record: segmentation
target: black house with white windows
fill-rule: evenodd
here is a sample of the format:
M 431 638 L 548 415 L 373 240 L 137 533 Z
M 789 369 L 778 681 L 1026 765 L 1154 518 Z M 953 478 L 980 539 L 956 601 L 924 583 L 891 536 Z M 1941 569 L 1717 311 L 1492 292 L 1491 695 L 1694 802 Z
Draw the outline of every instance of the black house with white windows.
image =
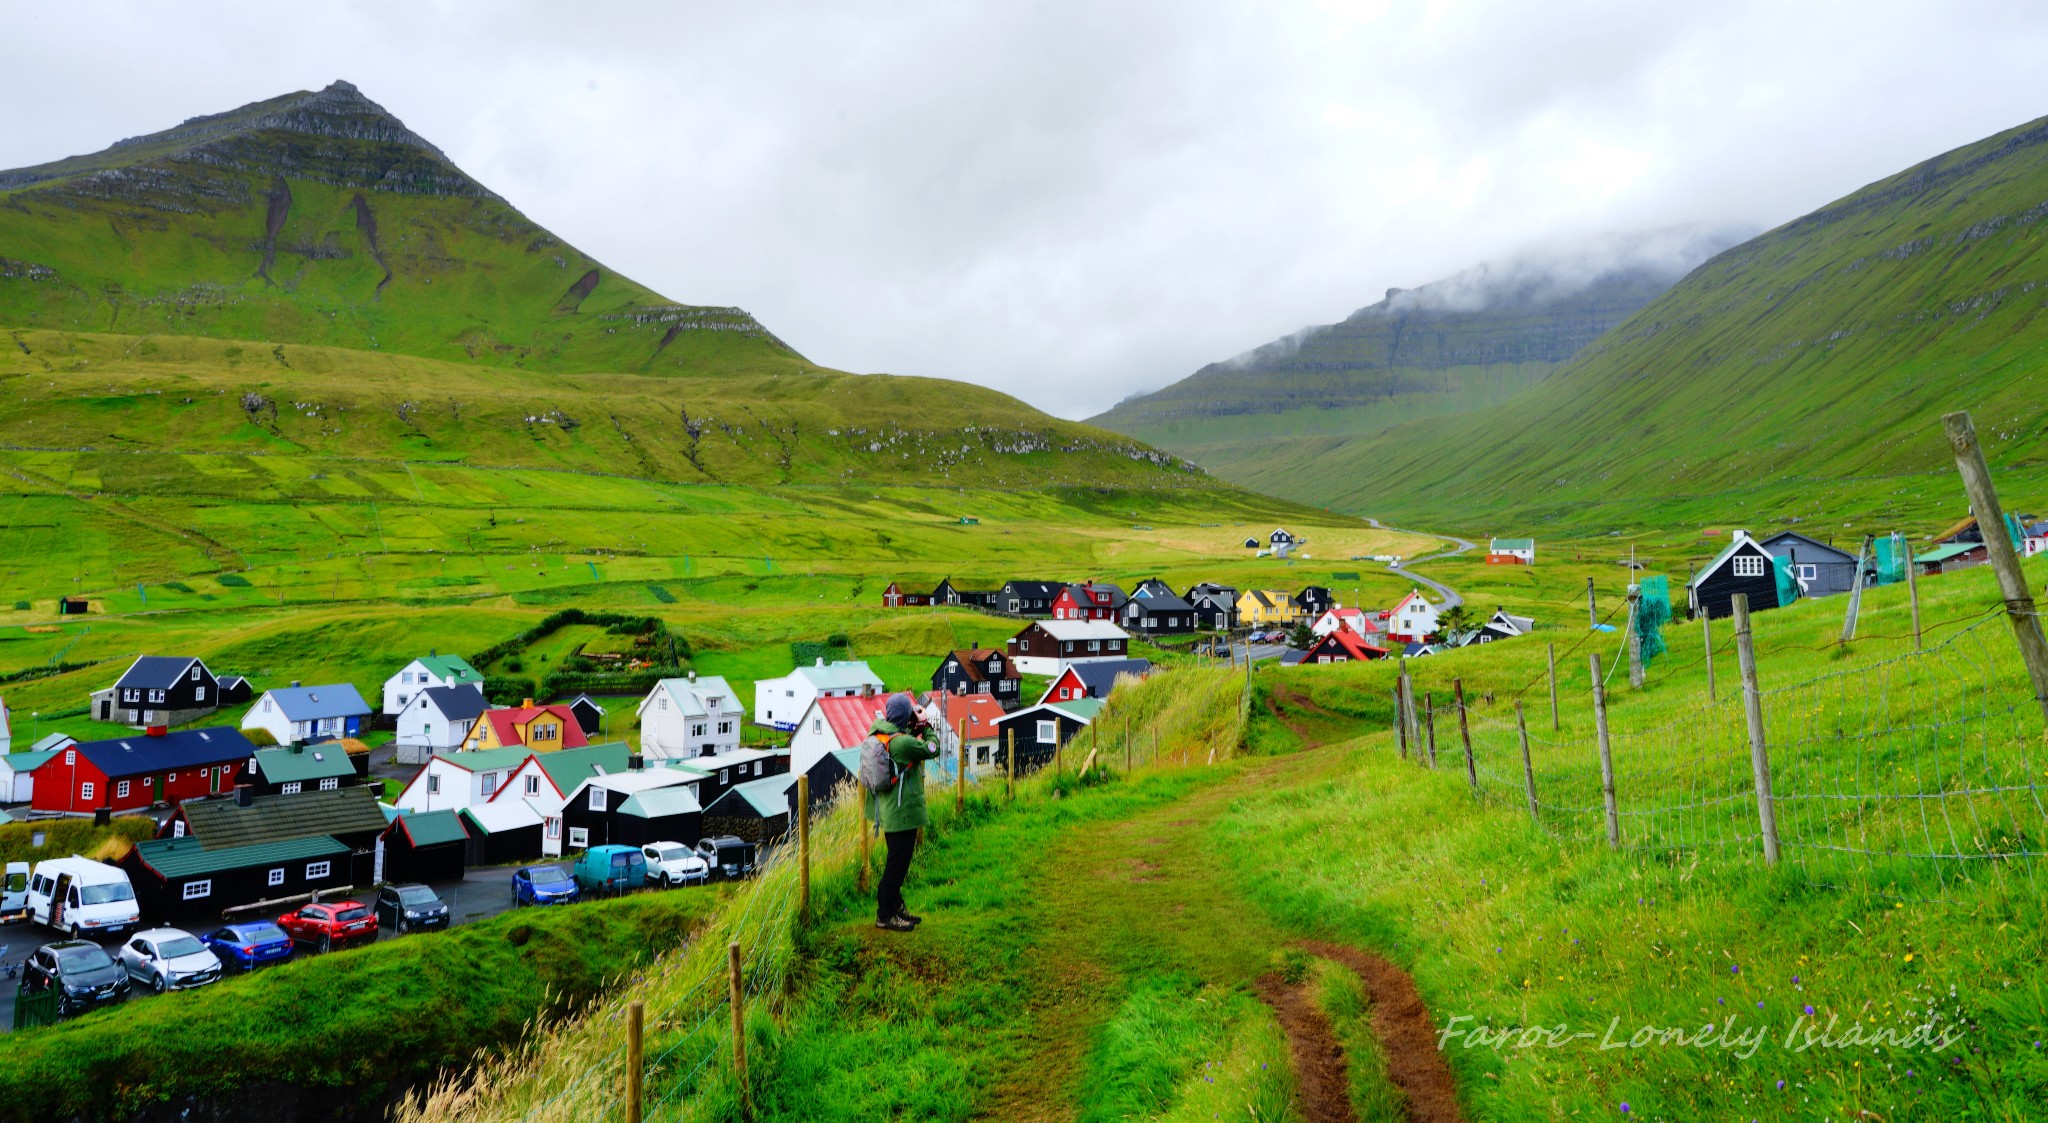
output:
M 219 684 L 215 676 L 197 658 L 144 656 L 137 658 L 113 686 L 90 694 L 90 714 L 94 720 L 138 727 L 175 726 L 195 721 L 216 711 L 220 705 Z
M 1718 619 L 1733 615 L 1732 599 L 1735 594 L 1746 594 L 1751 611 L 1780 607 L 1773 555 L 1745 531 L 1735 530 L 1733 541 L 1688 583 L 1689 600 L 1694 614 Z

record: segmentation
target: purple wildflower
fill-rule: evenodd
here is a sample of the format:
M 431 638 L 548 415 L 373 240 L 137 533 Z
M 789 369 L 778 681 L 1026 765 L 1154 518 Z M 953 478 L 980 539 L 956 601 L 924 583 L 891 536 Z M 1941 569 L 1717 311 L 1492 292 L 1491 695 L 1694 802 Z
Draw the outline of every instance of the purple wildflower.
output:
M 1806 1015 L 1810 1016 L 1814 1015 L 1815 1011 L 1814 1007 L 1810 1004 L 1806 1004 L 1803 1009 Z
M 1783 1090 L 1786 1083 L 1783 1079 L 1777 1080 L 1776 1086 L 1778 1090 Z

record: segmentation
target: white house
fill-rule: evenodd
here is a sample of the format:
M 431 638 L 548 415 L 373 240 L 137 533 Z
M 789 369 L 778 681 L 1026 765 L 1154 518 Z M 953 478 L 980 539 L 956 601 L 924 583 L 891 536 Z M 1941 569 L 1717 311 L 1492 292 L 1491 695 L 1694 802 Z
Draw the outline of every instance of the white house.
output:
M 834 661 L 828 665 L 821 657 L 812 667 L 799 667 L 783 678 L 757 680 L 755 686 L 754 723 L 784 731 L 792 731 L 815 699 L 822 697 L 849 697 L 884 691 L 883 682 L 864 661 Z
M 394 746 L 399 763 L 423 763 L 435 752 L 453 750 L 461 746 L 487 705 L 481 689 L 473 685 L 431 686 L 417 691 L 397 718 Z
M 269 732 L 279 746 L 336 738 L 353 737 L 361 732 L 362 720 L 370 715 L 370 709 L 352 684 L 342 683 L 303 687 L 295 682 L 290 687 L 269 689 L 254 702 L 241 723 L 242 731 L 261 729 Z
M 1362 638 L 1371 635 L 1378 630 L 1371 623 L 1367 614 L 1361 609 L 1338 606 L 1326 610 L 1311 623 L 1311 631 L 1319 638 L 1327 636 L 1341 627 L 1348 628 L 1356 635 Z
M 461 809 L 490 801 L 505 788 L 513 775 L 532 754 L 526 747 L 518 747 L 433 754 L 392 803 L 402 810 L 412 812 Z
M 527 749 L 499 750 L 526 754 L 494 796 L 494 801 L 522 800 L 541 816 L 543 823 L 543 855 L 560 856 L 564 851 L 563 811 L 568 795 L 593 776 L 620 774 L 629 771 L 631 752 L 626 744 L 616 742 L 534 754 Z M 471 753 L 454 754 L 457 758 L 475 754 Z
M 1426 600 L 1417 589 L 1407 595 L 1390 612 L 1387 629 L 1389 636 L 1404 642 L 1419 642 L 1439 631 L 1439 619 L 1437 607 Z
M 1489 543 L 1488 564 L 1510 564 L 1533 565 L 1535 556 L 1535 540 L 1531 538 L 1492 538 Z
M 401 715 L 410 701 L 424 688 L 467 685 L 482 689 L 484 677 L 459 656 L 431 654 L 427 657 L 416 659 L 384 682 L 382 714 L 393 716 Z
M 740 748 L 740 726 L 746 714 L 731 685 L 721 676 L 697 676 L 693 671 L 688 678 L 661 679 L 639 705 L 640 750 L 644 757 L 654 760 L 711 756 Z
M 886 695 L 874 693 L 816 699 L 804 713 L 790 735 L 791 770 L 804 774 L 823 757 L 833 752 L 859 746 L 884 710 Z

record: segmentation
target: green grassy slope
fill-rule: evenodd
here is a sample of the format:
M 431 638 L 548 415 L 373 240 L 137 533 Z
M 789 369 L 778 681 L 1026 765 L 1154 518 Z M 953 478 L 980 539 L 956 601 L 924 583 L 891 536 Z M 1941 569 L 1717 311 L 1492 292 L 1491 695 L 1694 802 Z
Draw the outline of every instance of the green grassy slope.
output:
M 1920 164 L 1720 255 L 1531 390 L 1496 408 L 1405 425 L 1372 437 L 1311 439 L 1286 457 L 1242 461 L 1232 478 L 1251 487 L 1288 485 L 1333 506 L 1398 519 L 1427 515 L 1476 528 L 1511 525 L 1623 528 L 1661 522 L 1716 523 L 1847 514 L 1884 521 L 1937 520 L 1961 513 L 1952 490 L 1921 475 L 1951 471 L 1937 416 L 1954 408 L 1972 408 L 1993 463 L 2011 471 L 2010 504 L 2023 507 L 2045 480 L 2039 439 L 2048 407 L 2034 379 L 2048 353 L 2048 320 L 2040 316 L 2048 273 L 2048 119 L 2025 125 Z
M 1526 250 L 1499 263 L 1484 264 L 1414 290 L 1390 289 L 1386 297 L 1335 324 L 1315 326 L 1204 369 L 1164 389 L 1127 400 L 1091 421 L 1181 453 L 1228 477 L 1253 462 L 1294 459 L 1292 438 L 1368 434 L 1411 420 L 1467 412 L 1500 403 L 1532 385 L 1675 283 L 1685 270 L 1738 240 L 1736 234 L 1707 227 L 1590 239 L 1578 245 Z M 1284 476 L 1275 476 L 1281 495 L 1321 503 L 1315 492 L 1285 487 Z

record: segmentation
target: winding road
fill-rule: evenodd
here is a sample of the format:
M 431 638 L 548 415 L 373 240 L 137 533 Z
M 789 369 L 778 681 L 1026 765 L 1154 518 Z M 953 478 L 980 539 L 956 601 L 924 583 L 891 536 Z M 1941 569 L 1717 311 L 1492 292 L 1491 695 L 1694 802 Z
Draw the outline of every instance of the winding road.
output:
M 1389 571 L 1404 575 L 1415 582 L 1436 591 L 1443 599 L 1436 606 L 1439 612 L 1446 611 L 1464 604 L 1464 597 L 1452 587 L 1413 571 L 1413 566 L 1462 554 L 1475 548 L 1475 543 L 1449 535 L 1387 527 L 1375 519 L 1367 518 L 1366 521 L 1376 528 L 1443 539 L 1453 544 L 1449 549 L 1389 566 Z

